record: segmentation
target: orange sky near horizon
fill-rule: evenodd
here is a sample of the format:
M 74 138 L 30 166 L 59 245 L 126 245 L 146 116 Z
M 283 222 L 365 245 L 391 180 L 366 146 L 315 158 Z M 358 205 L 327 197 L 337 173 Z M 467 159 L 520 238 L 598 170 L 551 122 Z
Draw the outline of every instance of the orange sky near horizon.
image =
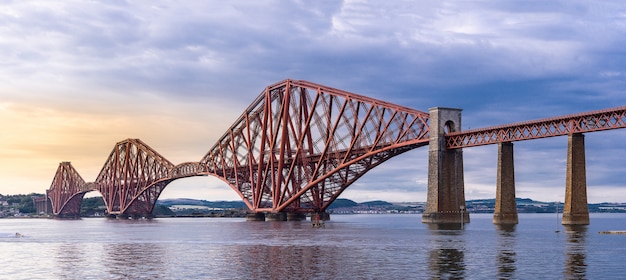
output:
M 162 100 L 158 102 L 143 98 L 127 99 L 116 101 L 112 96 L 108 103 L 78 104 L 74 108 L 64 105 L 36 103 L 0 102 L 0 126 L 3 130 L 0 140 L 0 194 L 24 194 L 33 192 L 42 193 L 49 187 L 59 163 L 65 161 L 70 161 L 86 181 L 93 181 L 116 143 L 128 138 L 139 138 L 174 163 L 189 161 L 199 161 L 227 128 L 228 118 L 234 119 L 241 108 L 230 110 L 216 104 L 185 103 L 174 100 Z M 114 105 L 125 102 L 126 106 Z M 214 112 L 211 116 L 205 112 Z
M 438 106 L 463 109 L 463 130 L 622 106 L 626 103 L 626 24 L 626 4 L 622 1 L 589 2 L 577 0 L 527 3 L 512 1 L 280 1 L 151 1 L 147 2 L 66 0 L 62 1 L 8 1 L 0 7 L 0 194 L 42 193 L 49 187 L 60 162 L 69 160 L 86 181 L 94 181 L 115 144 L 127 138 L 139 138 L 174 164 L 200 160 L 266 86 L 288 79 L 305 80 L 423 111 Z M 516 196 L 545 201 L 564 201 L 566 137 L 518 142 L 515 147 Z M 394 158 L 367 173 L 340 196 L 355 200 L 426 201 L 427 149 L 417 149 Z M 623 181 L 625 149 L 621 148 L 626 129 L 586 134 L 588 195 L 590 202 L 626 201 L 626 187 Z M 496 154 L 495 147 L 479 147 L 464 150 L 465 190 L 467 199 L 495 198 Z M 192 178 L 173 182 L 163 193 L 164 197 L 218 198 L 238 199 L 234 191 L 216 178 Z

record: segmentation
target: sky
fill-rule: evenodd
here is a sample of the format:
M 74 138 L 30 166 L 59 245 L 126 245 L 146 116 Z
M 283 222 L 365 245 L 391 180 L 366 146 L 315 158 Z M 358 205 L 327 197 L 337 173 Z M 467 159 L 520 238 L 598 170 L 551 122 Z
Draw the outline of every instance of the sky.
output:
M 59 163 L 69 160 L 87 182 L 94 181 L 115 144 L 127 138 L 139 138 L 175 164 L 200 160 L 265 87 L 288 78 L 306 80 L 427 112 L 433 106 L 461 108 L 463 130 L 622 106 L 626 105 L 626 6 L 624 1 L 594 1 L 572 0 L 550 1 L 340 1 L 332 0 L 310 1 L 114 1 L 10 1 L 0 3 L 0 194 L 42 193 L 49 188 Z M 567 136 L 515 143 L 516 196 L 546 201 L 564 201 Z M 427 147 L 401 154 L 366 174 L 339 196 L 360 202 L 374 200 L 425 202 L 427 183 Z M 588 202 L 626 202 L 625 129 L 586 134 L 587 188 Z M 464 149 L 465 187 L 466 199 L 495 198 L 497 145 Z M 221 181 L 207 176 L 178 180 L 166 187 L 160 198 L 184 197 L 211 200 L 238 200 L 238 195 Z

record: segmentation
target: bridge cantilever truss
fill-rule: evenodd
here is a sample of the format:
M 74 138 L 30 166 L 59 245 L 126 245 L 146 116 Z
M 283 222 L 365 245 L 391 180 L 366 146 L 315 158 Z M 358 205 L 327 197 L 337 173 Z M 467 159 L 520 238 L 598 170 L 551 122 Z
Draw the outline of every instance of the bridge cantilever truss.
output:
M 117 143 L 104 165 L 96 180 L 99 190 L 107 205 L 107 213 L 112 214 L 140 215 L 151 212 L 158 197 L 167 184 L 171 181 L 170 171 L 176 166 L 137 138 L 127 140 Z
M 268 87 L 261 93 L 199 162 L 189 162 L 175 165 L 138 139 L 128 139 L 117 143 L 106 161 L 95 182 L 86 183 L 69 162 L 61 162 L 48 193 L 55 216 L 79 216 L 80 204 L 85 193 L 94 190 L 100 191 L 106 204 L 108 213 L 114 215 L 149 216 L 159 195 L 171 181 L 183 177 L 211 175 L 220 178 L 236 192 L 253 212 L 310 212 L 323 211 L 349 186 L 368 171 L 395 156 L 415 148 L 428 145 L 430 134 L 428 113 L 305 81 L 286 80 Z M 499 126 L 449 133 L 445 135 L 447 149 L 452 149 L 620 128 L 626 128 L 626 106 L 611 109 Z
M 62 163 L 48 192 L 55 208 L 53 214 L 79 213 L 82 197 L 87 191 L 98 190 L 102 195 L 110 215 L 149 216 L 159 195 L 171 181 L 182 177 L 212 175 L 221 179 L 237 192 L 251 210 L 257 212 L 298 212 L 323 211 L 350 185 L 368 171 L 392 157 L 417 147 L 427 145 L 429 140 L 429 114 L 424 112 L 324 86 L 304 81 L 286 80 L 266 88 L 199 162 L 191 162 L 175 165 L 138 139 L 128 139 L 117 143 L 106 161 L 95 182 L 85 183 L 69 163 Z
M 101 193 L 107 209 L 107 213 L 111 215 L 149 216 L 152 211 L 157 199 L 167 184 L 176 179 L 193 176 L 202 176 L 206 174 L 204 166 L 197 162 L 190 162 L 174 165 L 139 139 L 127 139 L 117 143 L 104 165 L 95 182 L 85 182 L 69 162 L 62 162 L 59 166 L 50 188 L 47 192 L 52 205 L 53 215 L 58 216 L 69 216 L 74 217 L 79 216 L 82 199 L 85 193 L 96 190 Z
M 51 185 L 47 192 L 47 194 L 50 199 L 53 213 L 57 216 L 78 217 L 80 214 L 80 208 L 84 194 L 91 190 L 85 188 L 89 187 L 71 164 L 70 162 L 61 162 L 54 177 Z
M 626 106 L 575 114 L 504 125 L 464 131 L 446 134 L 447 148 L 452 149 L 493 144 L 498 143 L 535 139 L 589 132 L 622 128 L 626 128 Z
M 266 88 L 210 150 L 200 162 L 206 166 L 209 173 L 224 180 L 237 192 L 251 210 L 258 212 L 305 211 L 323 211 L 351 184 L 370 170 L 392 157 L 414 148 L 428 144 L 429 134 L 428 113 L 304 81 L 286 80 Z

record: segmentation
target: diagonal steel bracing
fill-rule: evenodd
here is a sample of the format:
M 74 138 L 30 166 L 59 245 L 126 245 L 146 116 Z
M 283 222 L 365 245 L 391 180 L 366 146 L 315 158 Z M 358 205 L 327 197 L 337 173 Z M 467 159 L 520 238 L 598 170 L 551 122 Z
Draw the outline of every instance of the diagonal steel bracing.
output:
M 580 133 L 626 128 L 626 107 L 613 108 L 570 115 L 529 121 L 497 126 L 451 133 L 446 135 L 447 145 L 447 149 L 452 149 L 493 144 L 506 142 L 510 142 L 543 138 L 575 134 Z
M 150 214 L 158 197 L 167 184 L 173 180 L 170 170 L 174 169 L 174 165 L 139 139 L 127 139 L 116 144 L 104 165 L 96 180 L 97 187 L 103 197 L 109 214 L 141 215 Z
M 323 211 L 351 184 L 370 170 L 392 157 L 414 148 L 428 144 L 428 113 L 396 105 L 355 94 L 304 81 L 286 80 L 266 88 L 245 111 L 202 159 L 201 163 L 206 165 L 208 173 L 224 180 L 238 193 L 251 210 L 259 212 L 302 211 Z
M 258 212 L 294 212 L 323 211 L 349 186 L 368 171 L 395 156 L 414 148 L 427 145 L 429 140 L 429 114 L 416 110 L 359 95 L 304 81 L 286 80 L 268 87 L 261 93 L 200 161 L 174 165 L 139 139 L 128 139 L 117 143 L 104 165 L 95 182 L 86 183 L 68 162 L 61 162 L 48 193 L 55 216 L 79 216 L 83 194 L 96 189 L 102 193 L 109 215 L 149 216 L 158 197 L 170 181 L 184 177 L 210 175 L 217 176 L 235 190 L 251 210 Z M 626 106 L 611 109 L 446 134 L 447 149 L 451 149 L 620 128 L 626 128 Z
M 96 190 L 100 192 L 106 205 L 108 214 L 113 215 L 144 216 L 150 216 L 156 201 L 163 190 L 171 181 L 181 178 L 195 176 L 202 176 L 206 174 L 204 166 L 197 162 L 190 162 L 174 165 L 142 141 L 138 139 L 127 139 L 117 143 L 103 167 L 95 182 L 85 182 L 69 162 L 61 163 L 56 173 L 51 187 L 47 192 L 53 207 L 53 215 L 58 216 L 79 216 L 82 199 L 85 193 Z
M 428 114 L 420 111 L 351 93 L 304 81 L 287 80 L 267 87 L 203 158 L 200 162 L 191 162 L 174 165 L 139 139 L 127 139 L 116 144 L 95 181 L 90 183 L 57 174 L 62 179 L 58 185 L 71 185 L 73 189 L 62 192 L 59 187 L 50 189 L 55 201 L 67 201 L 61 194 L 74 192 L 83 194 L 88 191 L 98 190 L 102 195 L 110 215 L 146 216 L 150 214 L 159 195 L 171 181 L 183 177 L 213 175 L 228 183 L 240 196 L 251 210 L 258 212 L 292 212 L 323 211 L 349 186 L 368 171 L 395 156 L 417 147 L 427 145 L 429 139 Z M 80 207 L 81 194 L 72 207 L 78 214 Z
M 48 199 L 50 200 L 52 207 L 53 214 L 56 216 L 67 216 L 78 217 L 80 214 L 80 207 L 84 194 L 90 190 L 85 188 L 85 182 L 70 162 L 61 162 L 54 177 L 51 185 L 47 192 Z

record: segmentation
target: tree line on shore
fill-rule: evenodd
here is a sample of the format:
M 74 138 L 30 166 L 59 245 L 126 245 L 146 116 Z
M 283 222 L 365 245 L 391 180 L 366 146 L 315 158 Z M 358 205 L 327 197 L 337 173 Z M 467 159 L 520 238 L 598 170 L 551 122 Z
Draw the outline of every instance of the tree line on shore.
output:
M 210 201 L 190 199 L 166 199 L 158 201 L 152 214 L 156 216 L 166 216 L 208 214 L 223 214 L 219 210 L 226 211 L 244 212 L 248 209 L 242 201 Z M 420 213 L 424 211 L 425 203 L 390 203 L 383 201 L 374 201 L 358 203 L 348 199 L 338 198 L 327 211 L 339 213 L 361 212 L 365 210 L 408 212 Z M 18 215 L 38 215 L 33 198 L 45 196 L 43 194 L 31 193 L 29 194 L 7 195 L 0 194 L 0 217 Z M 519 213 L 554 213 L 558 208 L 563 209 L 563 202 L 542 202 L 524 198 L 517 198 L 516 202 Z M 102 196 L 83 198 L 81 206 L 81 216 L 101 216 L 106 215 L 106 207 Z M 492 213 L 495 205 L 495 199 L 467 200 L 467 211 L 474 213 Z M 626 203 L 598 203 L 589 205 L 589 212 L 626 212 Z M 175 207 L 182 205 L 188 208 Z

